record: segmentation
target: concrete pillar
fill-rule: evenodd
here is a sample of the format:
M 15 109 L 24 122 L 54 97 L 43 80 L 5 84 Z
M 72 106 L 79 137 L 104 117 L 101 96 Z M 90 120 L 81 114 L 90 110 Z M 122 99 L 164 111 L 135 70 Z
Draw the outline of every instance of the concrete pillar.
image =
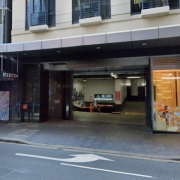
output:
M 131 79 L 131 96 L 138 96 L 138 80 L 136 79 Z
M 115 79 L 115 95 L 114 100 L 115 98 L 115 104 L 121 104 L 121 100 L 117 101 L 116 98 L 116 92 L 120 91 L 121 94 L 121 83 L 122 83 L 120 79 Z

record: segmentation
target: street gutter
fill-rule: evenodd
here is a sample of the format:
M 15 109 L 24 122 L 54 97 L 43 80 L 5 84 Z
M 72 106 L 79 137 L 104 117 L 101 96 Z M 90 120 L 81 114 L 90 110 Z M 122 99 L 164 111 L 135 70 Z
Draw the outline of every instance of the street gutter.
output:
M 146 154 L 134 153 L 130 153 L 118 151 L 104 150 L 98 149 L 84 148 L 71 146 L 67 146 L 55 145 L 48 144 L 34 143 L 29 141 L 16 139 L 12 138 L 0 138 L 0 142 L 7 143 L 19 144 L 26 145 L 42 147 L 49 148 L 57 149 L 61 150 L 70 151 L 80 151 L 86 153 L 102 154 L 111 155 L 119 156 L 123 157 L 136 158 L 141 159 L 158 160 L 163 160 L 167 161 L 180 162 L 180 156 L 168 156 L 152 155 Z

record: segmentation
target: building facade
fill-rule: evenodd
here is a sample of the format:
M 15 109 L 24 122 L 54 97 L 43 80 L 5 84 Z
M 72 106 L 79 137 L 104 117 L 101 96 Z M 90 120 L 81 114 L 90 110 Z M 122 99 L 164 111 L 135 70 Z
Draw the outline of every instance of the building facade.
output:
M 2 78 L 12 78 L 10 89 L 5 89 L 3 93 L 7 92 L 6 96 L 10 96 L 9 103 L 9 118 L 2 119 L 3 122 L 22 122 L 26 121 L 35 122 L 41 122 L 48 119 L 73 119 L 73 75 L 76 74 L 77 79 L 81 73 L 99 72 L 113 75 L 113 72 L 119 72 L 119 74 L 134 75 L 143 75 L 145 82 L 145 86 L 146 124 L 152 127 L 153 131 L 161 131 L 180 132 L 180 0 L 65 0 L 13 0 L 12 9 L 12 20 L 11 43 L 4 44 L 0 45 L 0 52 L 2 57 L 8 59 L 16 63 L 13 71 L 1 69 L 4 73 Z M 115 79 L 114 92 L 114 105 L 117 110 L 122 110 L 127 96 L 122 87 L 125 80 L 121 81 L 120 75 L 117 81 Z M 137 81 L 131 80 L 131 87 L 137 87 Z M 89 97 L 89 102 L 94 97 Z M 13 80 L 18 76 L 18 80 Z M 3 80 L 0 85 L 4 83 Z

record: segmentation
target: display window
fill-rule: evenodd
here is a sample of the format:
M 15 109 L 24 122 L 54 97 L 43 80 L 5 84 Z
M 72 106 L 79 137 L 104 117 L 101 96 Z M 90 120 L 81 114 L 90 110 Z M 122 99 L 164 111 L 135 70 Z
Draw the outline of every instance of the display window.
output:
M 153 130 L 158 131 L 159 131 L 180 132 L 180 70 L 157 70 L 153 71 L 153 87 L 154 93 L 153 91 L 154 96 L 153 111 Z

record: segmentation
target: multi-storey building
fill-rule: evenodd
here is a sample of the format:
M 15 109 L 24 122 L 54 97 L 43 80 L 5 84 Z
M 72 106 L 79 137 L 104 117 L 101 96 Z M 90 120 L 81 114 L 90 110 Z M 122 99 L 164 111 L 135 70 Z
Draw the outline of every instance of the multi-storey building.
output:
M 94 98 L 99 101 L 101 105 L 113 107 L 116 112 L 122 111 L 127 100 L 143 100 L 146 108 L 145 113 L 146 124 L 151 126 L 154 131 L 180 131 L 180 0 L 64 0 L 13 0 L 12 11 L 12 20 L 11 43 L 0 45 L 0 52 L 2 56 L 10 59 L 13 67 L 19 66 L 8 75 L 5 70 L 2 78 L 11 80 L 11 88 L 4 89 L 5 92 L 10 92 L 10 117 L 3 120 L 7 122 L 12 121 L 22 121 L 41 122 L 48 119 L 73 119 L 73 108 L 72 104 L 76 105 L 81 109 L 86 108 L 91 110 L 90 103 Z M 105 83 L 104 79 L 110 81 L 111 75 L 114 79 L 109 84 Z M 73 88 L 73 76 L 74 78 L 74 88 L 79 82 L 80 89 Z M 85 88 L 82 80 L 88 80 Z M 94 78 L 99 78 L 98 83 L 92 80 Z M 143 83 L 135 78 L 143 79 Z

